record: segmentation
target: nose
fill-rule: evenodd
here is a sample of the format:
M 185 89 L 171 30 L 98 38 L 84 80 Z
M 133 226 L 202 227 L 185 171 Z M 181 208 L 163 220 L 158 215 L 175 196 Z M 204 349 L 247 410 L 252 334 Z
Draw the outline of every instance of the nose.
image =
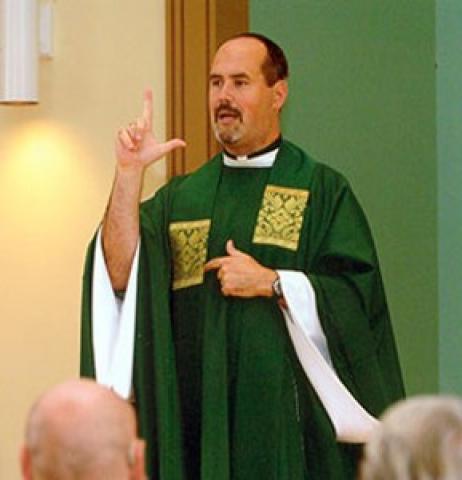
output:
M 218 93 L 218 99 L 221 101 L 232 101 L 233 99 L 232 83 L 229 81 L 224 81 Z

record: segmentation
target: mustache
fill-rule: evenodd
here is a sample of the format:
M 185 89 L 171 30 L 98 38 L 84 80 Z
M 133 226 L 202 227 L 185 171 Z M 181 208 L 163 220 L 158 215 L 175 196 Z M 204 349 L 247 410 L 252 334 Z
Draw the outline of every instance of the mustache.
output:
M 242 120 L 242 115 L 240 111 L 236 108 L 235 108 L 228 104 L 221 104 L 215 109 L 214 113 L 214 117 L 215 121 L 217 121 L 220 115 L 224 114 L 231 115 L 235 116 Z

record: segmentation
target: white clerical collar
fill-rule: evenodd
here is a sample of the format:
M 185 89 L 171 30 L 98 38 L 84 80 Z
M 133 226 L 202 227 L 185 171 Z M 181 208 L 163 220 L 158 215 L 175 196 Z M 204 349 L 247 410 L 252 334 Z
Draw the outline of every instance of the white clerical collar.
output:
M 240 168 L 268 168 L 273 166 L 279 148 L 275 149 L 270 151 L 250 158 L 244 155 L 232 158 L 225 152 L 223 152 L 223 159 L 224 165 L 229 167 Z

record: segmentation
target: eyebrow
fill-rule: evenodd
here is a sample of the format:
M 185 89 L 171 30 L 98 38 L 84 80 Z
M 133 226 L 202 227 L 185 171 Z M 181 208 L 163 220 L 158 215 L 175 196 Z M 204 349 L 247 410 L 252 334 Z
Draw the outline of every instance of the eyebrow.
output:
M 246 73 L 242 72 L 242 73 L 231 74 L 230 77 L 233 79 L 250 79 L 250 76 Z M 209 80 L 223 78 L 225 75 L 215 73 L 211 73 L 209 76 Z

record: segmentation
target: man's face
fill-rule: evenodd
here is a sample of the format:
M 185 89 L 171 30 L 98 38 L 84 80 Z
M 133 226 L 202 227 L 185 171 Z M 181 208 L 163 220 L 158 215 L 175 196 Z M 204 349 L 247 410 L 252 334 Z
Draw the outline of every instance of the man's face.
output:
M 279 81 L 272 86 L 268 86 L 261 68 L 266 56 L 266 48 L 261 42 L 252 38 L 239 38 L 228 41 L 217 51 L 210 71 L 209 102 L 211 121 L 217 140 L 231 152 L 239 155 L 248 154 L 264 147 L 273 141 L 279 134 L 279 111 L 285 99 L 286 91 L 284 82 Z

